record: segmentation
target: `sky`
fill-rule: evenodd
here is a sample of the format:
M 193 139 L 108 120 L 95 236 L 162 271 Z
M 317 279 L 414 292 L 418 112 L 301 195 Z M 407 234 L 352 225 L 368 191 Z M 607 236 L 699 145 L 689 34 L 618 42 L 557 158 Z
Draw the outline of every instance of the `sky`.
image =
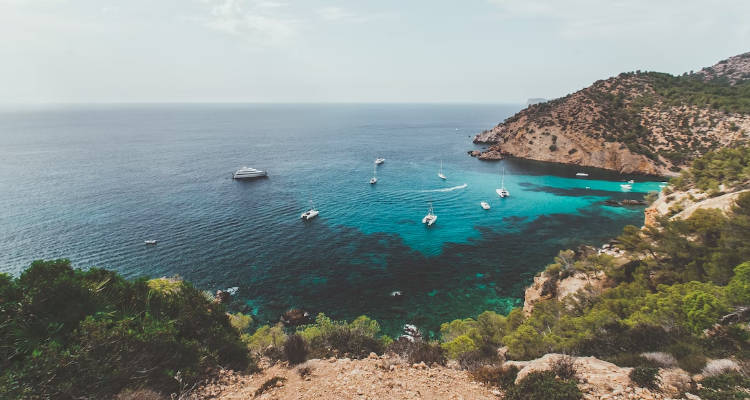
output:
M 698 69 L 750 49 L 750 0 L 459 0 L 288 0 L 0 0 L 0 103 L 259 102 L 433 102 L 525 103 L 528 98 L 555 98 L 574 92 L 596 81 L 628 70 L 652 70 L 676 74 Z

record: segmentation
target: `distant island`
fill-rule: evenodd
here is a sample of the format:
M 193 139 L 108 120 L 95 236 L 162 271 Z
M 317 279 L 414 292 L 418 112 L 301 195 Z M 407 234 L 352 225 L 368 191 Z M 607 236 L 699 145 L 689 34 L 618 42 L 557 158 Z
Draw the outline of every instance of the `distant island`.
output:
M 750 142 L 750 51 L 719 62 L 698 72 L 675 76 L 665 73 L 634 71 L 599 81 L 582 90 L 558 99 L 537 103 L 530 99 L 528 107 L 493 128 L 476 135 L 473 142 L 491 145 L 486 151 L 471 154 L 486 160 L 499 159 L 506 156 L 608 169 L 620 172 L 673 176 L 697 157 L 718 148 Z

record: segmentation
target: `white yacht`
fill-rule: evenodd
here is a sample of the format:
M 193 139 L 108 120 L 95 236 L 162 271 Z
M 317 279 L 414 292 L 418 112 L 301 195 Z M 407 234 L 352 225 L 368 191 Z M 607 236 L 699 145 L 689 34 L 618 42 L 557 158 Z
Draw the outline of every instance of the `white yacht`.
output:
M 632 189 L 632 185 L 630 184 L 621 184 L 620 186 L 622 190 L 630 190 Z
M 590 175 L 587 173 L 579 172 L 575 174 L 577 175 L 576 176 L 586 177 Z
M 376 157 L 375 164 L 378 165 L 383 164 L 385 160 L 385 158 L 378 157 L 377 159 Z
M 438 175 L 441 179 L 446 180 L 447 180 L 447 178 L 443 173 L 443 161 L 441 160 L 440 170 L 439 171 Z
M 481 201 L 480 203 L 481 207 L 485 210 L 489 210 L 490 208 L 490 207 L 489 203 L 485 202 L 486 201 Z
M 301 214 L 301 219 L 306 220 L 310 220 L 318 216 L 319 212 L 319 211 L 315 209 L 314 205 L 311 200 L 311 208 L 307 211 Z
M 266 171 L 258 170 L 254 168 L 247 167 L 243 167 L 236 171 L 233 175 L 233 179 L 248 179 L 262 177 L 268 176 Z
M 372 184 L 376 184 L 378 180 L 377 178 L 376 171 L 376 166 L 374 166 L 373 169 L 373 176 L 370 180 L 369 183 Z
M 438 217 L 434 214 L 432 204 L 431 202 L 429 208 L 427 215 L 422 219 L 422 223 L 427 224 L 427 226 L 430 226 L 434 224 Z
M 509 192 L 504 186 L 504 167 L 503 169 L 501 181 L 501 187 L 497 189 L 496 188 L 496 193 L 502 198 L 509 197 Z
M 145 239 L 144 244 L 149 245 L 153 245 L 157 244 L 157 241 L 155 240 L 146 240 Z

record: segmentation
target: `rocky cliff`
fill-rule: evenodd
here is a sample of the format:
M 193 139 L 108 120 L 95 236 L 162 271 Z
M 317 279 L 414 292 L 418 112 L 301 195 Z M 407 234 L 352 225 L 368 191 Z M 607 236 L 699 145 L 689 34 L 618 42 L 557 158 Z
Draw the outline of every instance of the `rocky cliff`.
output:
M 493 128 L 476 135 L 473 142 L 491 145 L 482 155 L 482 159 L 497 159 L 507 156 L 601 168 L 627 173 L 638 173 L 660 175 L 673 175 L 689 164 L 692 159 L 713 149 L 750 142 L 750 52 L 720 62 L 696 73 L 673 76 L 668 74 L 637 71 L 598 81 L 586 88 L 562 98 L 531 105 Z

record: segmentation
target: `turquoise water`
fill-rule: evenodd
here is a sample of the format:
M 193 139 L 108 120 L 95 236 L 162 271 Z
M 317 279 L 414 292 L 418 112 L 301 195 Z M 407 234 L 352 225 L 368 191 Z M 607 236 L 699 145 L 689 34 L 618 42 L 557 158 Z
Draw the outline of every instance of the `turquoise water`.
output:
M 658 187 L 658 182 L 592 169 L 588 178 L 575 178 L 579 168 L 518 160 L 483 162 L 468 156 L 472 135 L 515 113 L 520 107 L 497 105 L 393 105 L 162 105 L 75 107 L 1 111 L 0 121 L 0 271 L 17 274 L 35 258 L 69 257 L 79 267 L 99 266 L 115 269 L 130 277 L 179 275 L 207 290 L 240 287 L 231 307 L 254 313 L 258 321 L 275 321 L 286 308 L 295 307 L 349 319 L 365 313 L 378 319 L 390 333 L 407 321 L 433 331 L 446 320 L 475 315 L 487 309 L 505 312 L 518 303 L 523 287 L 560 249 L 585 243 L 598 244 L 617 234 L 624 225 L 642 223 L 642 209 L 603 206 L 605 199 L 635 199 Z M 269 178 L 253 181 L 233 181 L 230 173 L 243 165 L 269 170 Z M 439 220 L 429 229 L 420 222 L 430 201 Z M 503 167 L 511 198 L 501 199 L 495 194 Z M 306 223 L 298 218 L 313 200 L 321 216 Z M 368 185 L 375 157 L 387 158 L 378 169 L 378 184 Z M 630 177 L 638 180 L 631 192 L 623 192 L 619 184 Z M 436 177 L 442 159 L 446 182 Z M 158 246 L 144 246 L 144 239 L 157 239 Z M 487 201 L 493 207 L 485 212 L 478 202 Z M 405 293 L 401 298 L 389 296 L 395 290 Z

